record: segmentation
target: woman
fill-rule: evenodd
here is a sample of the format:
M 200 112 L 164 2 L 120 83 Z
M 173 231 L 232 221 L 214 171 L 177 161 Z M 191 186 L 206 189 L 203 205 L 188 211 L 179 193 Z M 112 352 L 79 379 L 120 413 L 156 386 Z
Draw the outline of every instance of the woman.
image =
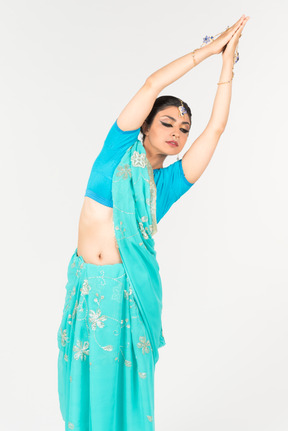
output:
M 243 29 L 249 17 L 243 15 L 238 21 L 210 43 L 176 60 L 150 75 L 144 84 L 121 113 L 110 129 L 101 151 L 93 165 L 89 178 L 79 222 L 78 245 L 69 263 L 67 289 L 61 324 L 58 331 L 58 387 L 61 412 L 67 428 L 79 431 L 111 431 L 154 430 L 154 370 L 159 357 L 158 349 L 165 344 L 161 322 L 162 300 L 162 289 L 153 237 L 157 229 L 157 224 L 170 208 L 197 180 L 208 165 L 228 119 L 236 48 Z M 211 117 L 206 128 L 180 160 L 163 169 L 163 162 L 168 155 L 177 155 L 185 146 L 191 125 L 191 112 L 187 104 L 172 96 L 157 97 L 162 90 L 209 56 L 222 52 L 223 65 Z M 143 143 L 137 138 L 140 131 L 143 135 Z

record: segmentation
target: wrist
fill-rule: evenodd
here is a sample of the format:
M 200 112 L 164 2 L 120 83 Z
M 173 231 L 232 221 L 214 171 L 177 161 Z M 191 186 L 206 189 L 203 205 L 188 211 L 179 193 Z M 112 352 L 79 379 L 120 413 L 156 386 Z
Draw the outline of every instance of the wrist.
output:
M 224 55 L 222 55 L 223 65 L 223 67 L 233 69 L 234 67 L 234 58 L 232 56 L 228 56 L 228 57 Z
M 196 48 L 193 52 L 192 50 L 192 54 L 194 58 L 194 64 L 197 65 L 205 59 L 212 55 L 214 53 L 209 45 L 211 44 L 209 44 L 202 47 L 198 48 Z M 194 52 L 194 56 L 193 54 Z

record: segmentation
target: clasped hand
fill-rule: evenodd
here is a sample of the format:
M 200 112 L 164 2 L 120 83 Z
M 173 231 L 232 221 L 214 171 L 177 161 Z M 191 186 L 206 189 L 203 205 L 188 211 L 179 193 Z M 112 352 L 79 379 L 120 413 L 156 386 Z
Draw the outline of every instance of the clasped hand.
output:
M 234 54 L 240 37 L 241 37 L 243 30 L 246 24 L 250 17 L 248 16 L 242 15 L 240 19 L 233 25 L 224 31 L 219 37 L 215 39 L 210 43 L 210 47 L 212 54 L 218 54 L 222 52 L 222 56 L 223 60 L 227 58 L 234 58 Z

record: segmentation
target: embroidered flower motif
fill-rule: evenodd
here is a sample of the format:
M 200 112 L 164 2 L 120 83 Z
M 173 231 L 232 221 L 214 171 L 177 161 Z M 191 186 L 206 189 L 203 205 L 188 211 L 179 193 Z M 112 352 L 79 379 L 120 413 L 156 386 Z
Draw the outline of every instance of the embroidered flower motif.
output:
M 80 290 L 82 295 L 88 295 L 90 290 L 91 290 L 91 288 L 88 283 L 88 281 L 86 278 L 83 282 L 82 286 Z
M 68 355 L 66 353 L 64 356 L 64 359 L 67 363 L 68 361 Z
M 68 322 L 71 326 L 72 322 L 72 320 L 75 318 L 78 308 L 80 304 L 79 305 L 78 300 L 76 300 L 75 304 L 72 314 L 73 315 L 69 314 L 68 319 L 71 318 L 71 320 L 68 320 Z
M 113 346 L 112 345 L 108 345 L 103 347 L 102 346 L 103 350 L 108 351 L 112 351 L 113 350 Z
M 149 180 L 150 192 L 150 202 L 147 198 L 147 203 L 150 207 L 151 211 L 152 223 L 152 237 L 157 231 L 157 227 L 156 210 L 157 190 L 156 184 L 155 183 L 153 170 L 151 165 L 149 161 L 147 163 L 147 168 L 150 181 Z
M 61 342 L 62 346 L 63 346 L 67 345 L 65 344 L 69 342 L 69 337 L 67 336 L 67 332 L 66 328 L 63 332 L 61 327 Z
M 143 379 L 147 377 L 147 373 L 143 372 L 138 372 L 139 376 L 139 377 Z
M 68 428 L 72 430 L 74 429 L 74 424 L 70 422 L 68 424 Z
M 79 340 L 78 339 L 76 345 L 74 345 L 73 350 L 75 353 L 74 357 L 77 361 L 80 357 L 81 359 L 82 360 L 86 360 L 86 355 L 89 355 L 89 351 L 88 346 L 89 348 L 89 343 L 90 342 L 86 341 L 83 343 Z
M 129 297 L 132 293 L 132 290 L 130 286 L 128 293 L 127 290 L 124 289 L 124 297 L 125 299 L 129 299 Z
M 132 157 L 131 155 L 131 160 L 132 164 L 134 167 L 138 167 L 145 168 L 146 164 L 146 155 L 147 154 L 143 153 L 142 154 L 136 151 L 134 151 Z
M 91 324 L 92 330 L 96 330 L 97 326 L 101 328 L 105 327 L 104 326 L 104 321 L 107 320 L 107 317 L 103 315 L 103 316 L 100 317 L 101 313 L 101 311 L 99 308 L 95 314 L 94 310 L 90 310 L 89 315 L 89 320 Z
M 125 164 L 123 165 L 119 165 L 117 168 L 116 176 L 119 177 L 123 176 L 123 179 L 127 179 L 127 178 L 132 176 L 131 172 L 131 168 L 130 168 L 129 164 Z
M 121 303 L 122 293 L 122 288 L 121 290 L 122 285 L 120 286 L 115 286 L 113 289 L 112 299 L 117 301 L 117 302 Z
M 148 419 L 151 423 L 153 421 L 153 417 L 148 415 L 147 416 Z
M 145 239 L 148 239 L 149 237 L 146 231 L 147 229 L 148 231 L 148 227 L 144 228 L 143 225 L 143 223 L 142 222 L 138 222 L 140 229 L 142 234 Z
M 137 345 L 138 348 L 142 348 L 142 352 L 143 354 L 148 353 L 149 353 L 150 350 L 149 349 L 150 343 L 148 339 L 146 342 L 146 337 L 139 337 L 140 342 Z
M 142 215 L 141 220 L 144 222 L 148 221 L 148 217 L 147 216 L 143 216 Z

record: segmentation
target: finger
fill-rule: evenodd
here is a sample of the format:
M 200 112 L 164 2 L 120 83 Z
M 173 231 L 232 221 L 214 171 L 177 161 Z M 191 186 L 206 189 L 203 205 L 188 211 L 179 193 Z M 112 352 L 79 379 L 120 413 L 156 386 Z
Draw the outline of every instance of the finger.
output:
M 234 28 L 239 26 L 241 22 L 245 19 L 245 15 L 244 14 L 239 18 L 241 19 L 237 20 L 231 28 L 235 27 Z
M 233 34 L 234 35 L 232 36 L 237 35 L 242 32 L 243 29 L 249 18 L 250 17 L 245 17 L 245 18 L 239 25 L 239 27 L 234 30 Z
M 245 17 L 245 19 L 243 21 L 240 25 L 238 29 L 237 29 L 235 33 L 241 33 L 246 24 L 250 17 Z

